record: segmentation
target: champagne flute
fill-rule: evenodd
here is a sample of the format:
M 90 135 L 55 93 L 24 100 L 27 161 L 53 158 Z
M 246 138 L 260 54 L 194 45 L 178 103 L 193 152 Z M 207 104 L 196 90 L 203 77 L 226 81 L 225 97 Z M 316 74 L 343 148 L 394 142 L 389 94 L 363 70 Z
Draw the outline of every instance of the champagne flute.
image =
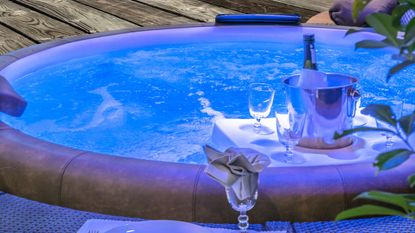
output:
M 286 113 L 276 112 L 276 124 L 278 139 L 280 143 L 284 145 L 286 150 L 285 155 L 285 159 L 281 162 L 288 163 L 302 163 L 305 161 L 294 161 L 293 157 L 294 157 L 293 149 L 295 145 L 297 145 L 302 136 L 303 131 L 305 122 L 306 114 L 304 113 Z
M 254 188 L 248 197 L 242 199 L 238 196 L 233 187 L 229 187 L 225 188 L 226 193 L 228 202 L 234 210 L 239 212 L 238 221 L 238 226 L 241 233 L 246 233 L 248 229 L 249 225 L 249 218 L 246 212 L 250 210 L 255 206 L 258 195 L 258 174 L 250 174 L 240 178 L 244 179 L 248 179 L 244 182 L 248 183 L 250 179 L 250 181 L 255 180 L 256 184 Z M 240 192 L 240 189 L 236 190 Z
M 255 119 L 254 128 L 254 133 L 261 134 L 265 135 L 274 133 L 271 129 L 261 126 L 261 119 L 267 117 L 270 113 L 272 105 L 274 98 L 275 92 L 269 84 L 263 83 L 252 83 L 249 87 L 249 111 L 251 116 Z

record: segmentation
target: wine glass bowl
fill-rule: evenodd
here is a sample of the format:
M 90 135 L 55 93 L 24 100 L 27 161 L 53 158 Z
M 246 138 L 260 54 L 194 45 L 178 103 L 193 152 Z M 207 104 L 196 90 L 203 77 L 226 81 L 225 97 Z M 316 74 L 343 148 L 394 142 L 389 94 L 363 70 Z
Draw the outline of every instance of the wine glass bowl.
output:
M 251 196 L 242 200 L 239 199 L 236 194 L 232 188 L 226 188 L 226 193 L 228 201 L 232 208 L 233 209 L 236 211 L 248 211 L 252 209 L 256 203 L 256 202 L 258 195 L 258 191 L 255 191 L 254 195 Z
M 242 233 L 247 232 L 249 225 L 249 218 L 246 212 L 253 208 L 256 203 L 258 196 L 258 178 L 257 174 L 250 174 L 246 176 L 241 178 L 246 180 L 255 180 L 257 184 L 250 184 L 250 188 L 253 188 L 249 194 L 242 197 L 236 193 L 242 191 L 238 187 L 236 192 L 234 187 L 229 187 L 225 188 L 227 199 L 229 204 L 231 205 L 232 209 L 239 212 L 238 221 L 238 226 L 241 232 Z
M 285 155 L 285 159 L 281 162 L 288 163 L 299 163 L 298 161 L 294 161 L 293 158 L 294 155 L 293 150 L 294 146 L 297 145 L 299 141 L 302 137 L 305 121 L 306 116 L 305 112 L 304 114 L 282 113 L 276 112 L 276 127 L 278 139 L 280 143 L 284 145 L 286 150 Z
M 271 129 L 261 126 L 261 122 L 260 122 L 262 118 L 266 118 L 270 113 L 274 98 L 275 92 L 269 84 L 263 83 L 253 83 L 249 85 L 249 111 L 251 116 L 255 119 L 254 128 L 254 132 L 258 134 L 272 134 L 273 132 Z

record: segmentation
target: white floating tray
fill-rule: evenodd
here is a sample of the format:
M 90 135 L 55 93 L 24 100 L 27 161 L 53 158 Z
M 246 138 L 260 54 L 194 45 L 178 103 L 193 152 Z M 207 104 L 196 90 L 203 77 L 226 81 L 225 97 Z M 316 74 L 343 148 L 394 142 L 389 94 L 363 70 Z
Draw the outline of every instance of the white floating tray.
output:
M 299 147 L 294 147 L 294 164 L 288 164 L 281 162 L 284 158 L 285 147 L 279 143 L 275 130 L 275 118 L 269 118 L 261 120 L 263 126 L 273 129 L 274 133 L 269 135 L 259 135 L 254 133 L 252 127 L 254 119 L 220 119 L 215 122 L 213 129 L 211 141 L 214 147 L 222 151 L 229 147 L 252 148 L 271 157 L 272 162 L 271 167 L 299 166 L 311 166 L 332 165 L 358 163 L 366 161 L 373 162 L 375 157 L 384 149 L 385 137 L 377 133 L 361 133 L 355 136 L 353 144 L 344 148 L 332 150 L 322 150 L 310 149 Z M 357 123 L 365 122 L 369 125 L 373 126 L 373 119 L 360 116 L 356 117 Z M 394 145 L 402 147 L 401 142 Z

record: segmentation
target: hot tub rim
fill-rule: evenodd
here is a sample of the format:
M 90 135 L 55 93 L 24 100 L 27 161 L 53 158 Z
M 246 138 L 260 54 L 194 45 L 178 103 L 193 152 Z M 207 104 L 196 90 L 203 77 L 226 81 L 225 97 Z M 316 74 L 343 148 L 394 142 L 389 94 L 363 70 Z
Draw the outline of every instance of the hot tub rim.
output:
M 84 198 L 85 194 L 83 190 L 74 191 L 68 186 L 63 187 L 64 178 L 74 179 L 79 188 L 90 184 L 86 176 L 82 179 L 76 181 L 76 172 L 68 173 L 69 169 L 78 169 L 73 164 L 80 161 L 84 155 L 92 154 L 98 158 L 114 160 L 121 165 L 126 161 L 133 160 L 137 163 L 143 163 L 162 168 L 170 165 L 181 169 L 187 167 L 193 169 L 193 173 L 189 174 L 191 181 L 184 181 L 184 187 L 192 187 L 188 190 L 183 189 L 176 191 L 181 194 L 179 198 L 187 196 L 180 201 L 192 203 L 189 205 L 183 204 L 181 211 L 186 214 L 177 217 L 181 220 L 192 221 L 203 221 L 212 222 L 203 218 L 203 213 L 208 212 L 207 207 L 198 203 L 205 203 L 207 194 L 203 193 L 199 193 L 198 189 L 206 190 L 211 188 L 213 196 L 218 196 L 216 202 L 222 205 L 226 202 L 220 186 L 202 175 L 204 165 L 174 163 L 159 161 L 152 161 L 133 158 L 129 158 L 113 156 L 106 154 L 76 149 L 46 141 L 23 133 L 21 131 L 2 123 L 0 129 L 0 138 L 9 140 L 13 140 L 16 137 L 31 138 L 43 145 L 50 148 L 60 148 L 65 151 L 70 150 L 68 157 L 58 163 L 57 167 L 50 167 L 43 164 L 40 165 L 38 177 L 34 182 L 39 182 L 51 175 L 55 175 L 54 182 L 58 182 L 53 188 L 47 187 L 42 187 L 36 192 L 49 192 L 41 194 L 25 189 L 28 187 L 20 187 L 14 188 L 7 187 L 6 183 L 10 183 L 17 182 L 19 178 L 11 177 L 9 181 L 7 175 L 7 169 L 0 173 L 0 189 L 4 189 L 10 193 L 53 204 L 79 208 L 79 205 L 94 201 L 93 191 L 88 198 Z M 214 26 L 216 25 L 209 23 L 201 23 L 203 24 L 161 26 L 148 28 L 133 28 L 87 35 L 77 36 L 48 42 L 23 48 L 4 55 L 0 56 L 0 71 L 7 67 L 18 60 L 51 48 L 57 46 L 100 37 L 133 32 L 166 29 Z M 346 190 L 344 178 L 340 175 L 340 170 L 344 169 L 348 169 L 354 166 L 359 167 L 373 167 L 369 161 L 356 164 L 314 166 L 311 168 L 282 168 L 276 167 L 268 168 L 265 174 L 280 174 L 279 171 L 285 171 L 289 173 L 298 170 L 332 170 L 332 178 L 336 180 L 335 189 L 339 191 L 337 194 L 336 210 L 341 210 L 350 206 L 351 196 L 358 193 L 360 189 L 352 190 L 354 191 Z M 328 213 L 321 208 L 319 216 L 315 218 L 308 216 L 293 217 L 291 213 L 287 213 L 282 210 L 270 213 L 282 220 L 286 219 L 295 221 L 304 220 L 308 221 L 317 219 L 324 220 L 328 216 L 332 216 L 333 213 Z M 20 182 L 28 182 L 21 180 L 32 176 L 34 171 L 28 171 L 24 170 L 31 164 L 25 164 L 25 160 L 35 159 L 28 153 L 16 159 L 17 168 L 27 173 L 22 176 Z M 86 210 L 89 210 L 114 214 L 122 214 L 122 211 L 96 207 L 96 203 L 91 203 L 89 207 L 83 206 Z M 399 178 L 399 185 L 403 184 L 403 181 L 413 168 L 407 165 L 406 168 L 411 168 L 404 171 L 395 172 Z M 350 27 L 338 26 L 316 25 L 305 25 L 300 27 L 343 29 L 347 29 Z M 48 150 L 44 151 L 44 148 L 37 148 L 41 158 L 46 159 L 58 157 L 52 153 L 48 155 Z M 274 189 L 271 185 L 274 178 L 272 175 L 266 175 L 268 180 L 262 189 L 274 191 Z M 99 189 L 105 187 L 106 178 L 95 182 L 95 185 L 100 187 L 91 187 L 91 189 Z M 37 147 L 39 145 L 27 145 L 27 141 L 22 141 L 16 142 L 17 147 L 25 148 L 29 146 Z M 319 184 L 315 184 L 308 195 L 311 196 L 320 188 Z M 235 217 L 227 212 L 222 217 L 225 222 Z M 6 156 L 3 144 L 0 148 L 0 160 Z M 165 213 L 161 218 L 172 217 L 170 213 Z M 266 202 L 273 204 L 276 209 L 278 209 L 278 204 L 272 201 Z M 369 180 L 374 179 L 368 172 L 366 175 Z M 266 220 L 271 216 L 262 216 L 260 220 Z M 316 179 L 325 179 L 316 175 L 315 175 Z M 305 187 L 297 187 L 301 191 Z M 130 200 L 132 194 L 129 188 Z M 108 180 L 112 178 L 108 173 Z M 147 216 L 155 217 L 151 213 Z M 141 215 L 140 217 L 148 218 L 146 216 Z M 375 186 L 380 186 L 377 182 Z M 62 196 L 67 194 L 67 198 Z M 272 199 L 277 197 L 267 197 Z M 170 177 L 164 177 L 168 180 Z M 213 222 L 219 222 L 215 219 Z M 323 174 L 329 176 L 329 174 Z

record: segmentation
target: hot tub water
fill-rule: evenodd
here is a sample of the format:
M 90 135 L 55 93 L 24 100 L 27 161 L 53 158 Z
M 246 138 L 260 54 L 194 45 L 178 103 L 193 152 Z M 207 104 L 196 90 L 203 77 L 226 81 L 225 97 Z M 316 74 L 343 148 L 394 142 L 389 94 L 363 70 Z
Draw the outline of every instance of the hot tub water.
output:
M 52 142 L 76 148 L 109 154 L 146 159 L 188 163 L 206 163 L 201 148 L 209 139 L 213 122 L 217 119 L 226 118 L 250 118 L 247 103 L 247 87 L 250 82 L 265 82 L 273 84 L 276 89 L 281 91 L 280 78 L 297 73 L 302 66 L 302 44 L 278 43 L 240 43 L 213 43 L 157 46 L 140 48 L 108 53 L 71 60 L 41 69 L 13 81 L 12 85 L 29 103 L 26 111 L 20 119 L 2 116 L 2 120 L 30 135 Z M 337 47 L 316 43 L 319 69 L 326 72 L 347 73 L 359 78 L 363 96 L 363 105 L 373 100 L 398 96 L 405 100 L 407 104 L 415 104 L 415 84 L 413 67 L 402 72 L 386 84 L 384 80 L 390 63 L 390 54 L 382 50 L 362 50 L 354 51 L 352 46 Z M 283 104 L 283 94 L 277 90 L 274 109 Z

